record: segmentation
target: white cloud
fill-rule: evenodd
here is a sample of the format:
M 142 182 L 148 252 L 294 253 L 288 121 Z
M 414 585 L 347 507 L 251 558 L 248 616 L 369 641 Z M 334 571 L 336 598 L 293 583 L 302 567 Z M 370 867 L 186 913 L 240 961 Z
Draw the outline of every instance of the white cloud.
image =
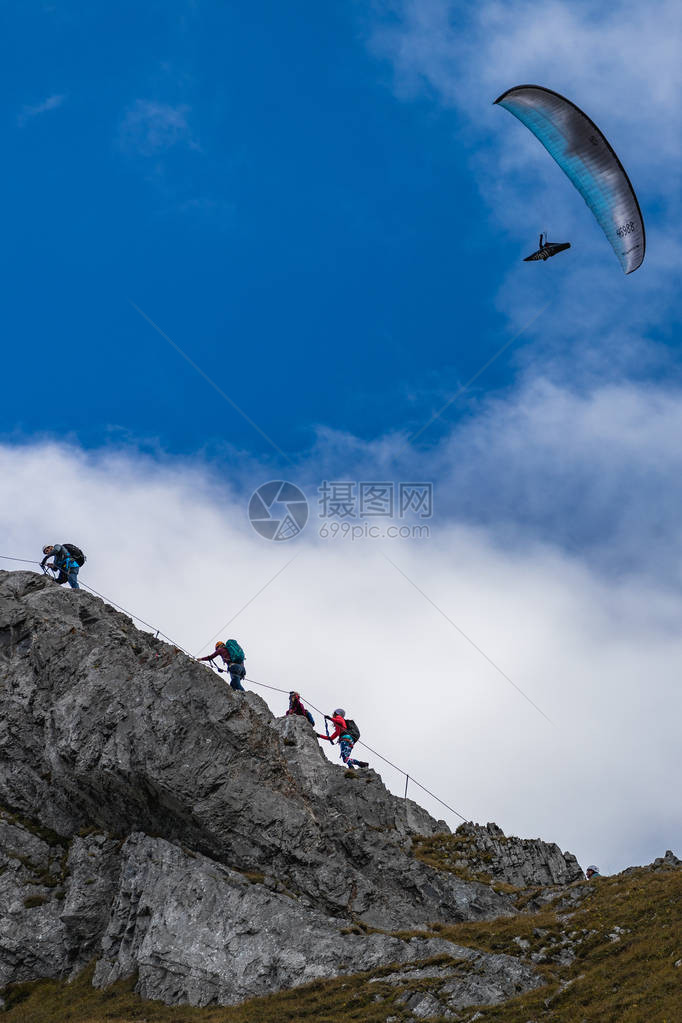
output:
M 372 50 L 393 63 L 397 93 L 407 99 L 426 88 L 441 104 L 457 109 L 462 118 L 460 142 L 485 180 L 483 186 L 497 205 L 520 174 L 528 197 L 527 175 L 530 168 L 535 185 L 552 190 L 552 202 L 562 201 L 556 170 L 531 135 L 492 105 L 495 98 L 511 86 L 527 83 L 543 84 L 565 94 L 589 112 L 614 144 L 637 186 L 679 206 L 679 190 L 674 188 L 682 147 L 679 108 L 682 74 L 679 49 L 682 38 L 682 7 L 673 0 L 663 0 L 647 6 L 626 0 L 607 6 L 592 2 L 569 3 L 564 0 L 520 0 L 505 4 L 485 0 L 462 13 L 462 7 L 451 0 L 399 0 L 389 6 L 391 17 L 377 20 L 371 38 Z
M 419 451 L 409 445 L 404 434 L 387 435 L 367 444 L 352 435 L 322 429 L 309 461 L 299 464 L 298 477 L 314 488 L 321 464 L 328 479 L 423 479 L 435 482 L 436 519 L 480 524 L 515 547 L 540 540 L 588 559 L 600 573 L 636 572 L 676 586 L 682 584 L 682 563 L 670 556 L 670 549 L 682 547 L 679 507 L 682 502 L 682 455 L 676 439 L 682 431 L 682 390 L 680 386 L 601 382 L 588 386 L 561 386 L 547 377 L 527 375 L 515 389 L 483 398 L 470 397 L 463 413 L 458 402 L 458 421 L 435 446 Z M 434 402 L 433 412 L 444 402 L 441 393 Z
M 462 6 L 450 0 L 404 0 L 390 5 L 391 17 L 376 23 L 373 39 L 375 50 L 394 61 L 398 86 L 406 96 L 426 84 L 446 103 L 465 111 L 477 123 L 486 112 L 488 121 L 501 115 L 489 107 L 496 96 L 513 85 L 536 82 L 556 88 L 603 117 L 605 130 L 609 125 L 636 126 L 639 149 L 662 148 L 676 156 L 679 152 L 679 96 L 682 85 L 679 45 L 682 34 L 682 8 L 673 0 L 662 0 L 646 6 L 625 0 L 607 6 L 593 2 L 568 3 L 564 0 L 501 2 L 485 0 L 462 13 Z
M 18 124 L 22 125 L 32 118 L 60 107 L 64 102 L 66 98 L 66 94 L 52 94 L 43 101 L 35 105 L 24 105 L 18 117 Z
M 679 140 L 674 129 L 681 71 L 676 48 L 681 10 L 674 4 L 598 6 L 592 3 L 483 3 L 467 8 L 442 0 L 405 0 L 375 30 L 372 46 L 392 61 L 402 98 L 426 87 L 438 101 L 459 111 L 456 145 L 478 179 L 495 228 L 521 238 L 569 226 L 577 259 L 539 267 L 512 267 L 495 300 L 514 331 L 551 298 L 520 361 L 525 370 L 515 391 L 482 400 L 467 394 L 467 415 L 432 449 L 415 453 L 398 433 L 367 442 L 325 428 L 293 477 L 313 498 L 321 466 L 327 479 L 435 479 L 434 535 L 430 541 L 386 543 L 386 552 L 555 722 L 551 727 L 382 556 L 381 542 L 316 541 L 311 530 L 290 544 L 267 544 L 247 524 L 245 487 L 226 488 L 224 470 L 125 452 L 93 454 L 45 444 L 0 448 L 0 516 L 6 553 L 37 557 L 43 542 L 61 540 L 79 542 L 90 556 L 82 577 L 195 652 L 297 553 L 295 560 L 228 629 L 246 646 L 251 676 L 287 689 L 295 687 L 325 710 L 341 702 L 352 712 L 369 743 L 475 820 L 495 820 L 509 832 L 552 839 L 608 872 L 682 846 L 679 817 L 671 809 L 670 781 L 679 775 L 681 569 L 680 546 L 682 392 L 672 376 L 666 387 L 635 384 L 627 376 L 674 367 L 648 336 L 651 326 L 667 327 L 676 302 L 680 244 L 666 224 L 676 223 Z M 532 136 L 491 102 L 505 87 L 534 80 L 570 95 L 594 117 L 617 148 L 644 202 L 650 246 L 644 268 L 625 280 L 584 206 Z M 166 150 L 194 147 L 188 108 L 139 99 L 127 112 L 121 127 L 121 145 L 162 164 Z M 240 456 L 229 477 L 258 484 L 278 474 Z M 405 780 L 379 762 L 385 781 L 400 794 Z M 260 689 L 275 711 L 283 712 L 285 697 Z M 445 380 L 433 412 L 459 383 Z M 205 200 L 188 199 L 184 208 L 198 210 Z M 417 796 L 438 817 L 442 808 Z
M 669 552 L 682 544 L 679 509 L 682 493 L 682 458 L 676 440 L 682 428 L 682 395 L 679 390 L 624 384 L 603 386 L 588 392 L 569 391 L 539 378 L 508 398 L 492 399 L 479 409 L 479 415 L 461 424 L 434 454 L 432 470 L 455 514 L 487 523 L 499 530 L 506 522 L 517 534 L 544 537 L 568 550 L 578 550 L 598 563 L 600 570 L 649 572 L 676 585 L 682 583 L 682 566 Z
M 680 851 L 682 833 L 670 807 L 670 779 L 678 776 L 682 595 L 664 581 L 637 571 L 614 578 L 580 558 L 528 537 L 511 543 L 495 526 L 473 528 L 450 516 L 435 521 L 433 539 L 418 543 L 320 542 L 311 531 L 289 544 L 269 544 L 255 535 L 246 520 L 246 497 L 223 486 L 224 473 L 115 451 L 89 455 L 72 448 L 38 444 L 0 447 L 2 553 L 37 558 L 44 542 L 77 541 L 90 555 L 82 579 L 163 630 L 195 653 L 296 553 L 295 561 L 226 630 L 246 646 L 250 676 L 288 690 L 294 686 L 323 710 L 342 703 L 357 720 L 368 743 L 469 817 L 498 821 L 508 832 L 554 840 L 608 871 L 653 858 L 670 846 Z M 555 724 L 549 725 L 382 556 L 382 550 L 543 709 Z M 604 421 L 587 409 L 578 428 L 584 461 L 603 441 Z M 401 795 L 405 779 L 370 756 L 391 788 Z M 501 446 L 500 463 L 523 441 L 522 426 Z M 631 415 L 632 432 L 622 431 L 632 450 L 645 445 Z M 282 714 L 287 697 L 261 689 L 274 711 Z M 410 792 L 438 816 L 448 814 L 413 787 Z M 562 409 L 561 396 L 555 394 L 546 409 Z M 616 429 L 606 442 L 619 444 Z
M 156 156 L 178 145 L 183 145 L 192 149 L 199 149 L 198 145 L 193 138 L 188 118 L 191 108 L 183 104 L 175 106 L 150 100 L 139 99 L 126 111 L 120 127 L 119 138 L 122 148 L 148 157 Z

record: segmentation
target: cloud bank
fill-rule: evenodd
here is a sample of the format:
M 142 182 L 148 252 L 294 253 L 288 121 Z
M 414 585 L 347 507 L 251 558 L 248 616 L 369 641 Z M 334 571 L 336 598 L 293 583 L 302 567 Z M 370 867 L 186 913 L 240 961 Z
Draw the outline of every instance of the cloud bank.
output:
M 225 628 L 246 647 L 251 678 L 301 692 L 319 707 L 347 706 L 370 744 L 471 819 L 498 821 L 508 832 L 554 840 L 608 872 L 682 847 L 680 823 L 669 782 L 679 776 L 680 540 L 682 389 L 668 342 L 679 316 L 679 137 L 673 128 L 680 82 L 678 5 L 662 2 L 653 9 L 622 2 L 606 9 L 591 3 L 482 3 L 465 11 L 447 0 L 404 0 L 373 24 L 372 51 L 391 62 L 401 103 L 426 90 L 441 110 L 454 113 L 452 135 L 486 199 L 494 229 L 508 240 L 568 226 L 573 259 L 537 267 L 512 266 L 492 298 L 514 332 L 550 302 L 518 356 L 518 384 L 495 396 L 463 395 L 458 424 L 425 434 L 417 451 L 397 432 L 366 443 L 351 434 L 319 428 L 315 447 L 284 472 L 314 499 L 322 479 L 435 480 L 435 510 L 430 541 L 352 542 L 317 537 L 314 518 L 300 538 L 280 546 L 259 539 L 245 519 L 250 490 L 284 471 L 228 450 L 221 461 L 143 456 L 133 447 L 90 452 L 45 440 L 0 445 L 2 554 L 38 558 L 44 542 L 77 541 L 90 555 L 82 579 L 198 654 Z M 572 97 L 595 118 L 620 153 L 643 202 L 650 246 L 643 269 L 626 280 L 583 204 L 532 137 L 491 101 L 504 89 L 521 81 L 538 81 Z M 164 159 L 195 149 L 188 107 L 139 99 L 124 113 L 119 145 L 163 172 Z M 376 765 L 391 788 L 401 795 L 405 780 L 380 761 Z M 478 646 L 551 720 L 551 725 L 472 644 Z M 461 382 L 445 380 L 434 402 L 433 413 Z M 283 713 L 287 697 L 262 689 L 274 712 Z M 423 794 L 412 792 L 432 813 L 459 822 Z
M 91 453 L 47 443 L 0 447 L 2 554 L 38 558 L 44 542 L 74 541 L 89 553 L 82 579 L 198 655 L 223 628 L 246 646 L 250 678 L 286 689 L 295 688 L 322 710 L 343 704 L 358 722 L 368 744 L 415 777 L 469 819 L 498 821 L 508 832 L 554 840 L 607 871 L 646 861 L 681 842 L 679 819 L 671 804 L 669 782 L 679 768 L 678 736 L 681 593 L 650 573 L 631 571 L 614 578 L 583 557 L 526 534 L 513 542 L 493 525 L 471 525 L 450 514 L 437 515 L 429 541 L 323 541 L 315 536 L 315 521 L 296 541 L 273 545 L 256 536 L 245 517 L 248 494 L 226 485 L 224 468 L 139 456 L 134 450 Z M 465 638 L 478 646 L 552 720 L 550 725 Z M 393 791 L 403 792 L 404 777 L 370 756 Z M 414 788 L 411 795 L 456 827 L 458 819 Z M 276 714 L 285 711 L 286 696 L 260 689 Z M 502 462 L 511 448 L 502 446 L 496 457 Z

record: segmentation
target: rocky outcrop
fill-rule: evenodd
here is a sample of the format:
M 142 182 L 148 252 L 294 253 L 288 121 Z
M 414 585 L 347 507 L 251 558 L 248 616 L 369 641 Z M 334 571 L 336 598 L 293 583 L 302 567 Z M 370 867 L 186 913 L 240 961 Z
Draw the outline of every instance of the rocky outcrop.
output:
M 446 954 L 459 964 L 442 966 L 448 1004 L 473 1004 L 484 989 L 493 1001 L 539 983 L 534 972 L 514 959 L 458 948 L 438 937 L 396 937 L 384 932 L 513 914 L 513 900 L 489 884 L 435 868 L 412 855 L 416 837 L 449 833 L 416 803 L 391 796 L 374 770 L 349 773 L 327 761 L 304 718 L 275 719 L 258 695 L 235 693 L 207 668 L 133 626 L 129 619 L 83 591 L 66 591 L 34 573 L 0 573 L 0 803 L 7 808 L 0 823 L 0 984 L 37 977 L 67 977 L 95 958 L 95 984 L 104 985 L 137 971 L 140 993 L 169 1002 L 229 1003 L 321 978 L 397 963 L 415 970 L 422 961 Z M 514 845 L 490 825 L 485 829 L 472 826 L 466 835 L 510 878 L 570 881 L 574 861 L 541 842 Z
M 91 827 L 124 837 L 134 831 L 163 835 L 232 867 L 266 872 L 329 912 L 357 917 L 378 928 L 408 927 L 443 917 L 465 919 L 505 913 L 510 903 L 484 886 L 473 886 L 427 868 L 410 857 L 410 835 L 444 828 L 413 802 L 393 798 L 372 770 L 350 779 L 326 759 L 305 719 L 274 719 L 259 695 L 235 693 L 205 667 L 134 627 L 128 618 L 86 593 L 59 590 L 50 581 L 29 573 L 0 574 L 1 665 L 0 802 L 68 837 Z
M 648 867 L 651 871 L 658 871 L 678 868 L 682 866 L 682 860 L 677 857 L 671 850 L 666 850 L 664 855 L 656 858 Z M 636 866 L 632 866 L 623 871 L 624 874 L 631 874 L 636 873 L 643 868 Z
M 455 966 L 432 964 L 394 971 L 387 980 L 387 984 L 406 987 L 397 1000 L 408 1008 L 413 1018 L 452 1018 L 453 1011 L 477 1005 L 495 1005 L 542 985 L 543 979 L 518 958 L 512 956 L 487 954 L 458 946 L 450 946 L 461 957 Z M 420 982 L 430 980 L 429 990 L 421 989 Z
M 534 972 L 510 956 L 497 957 L 464 949 L 439 938 L 412 937 L 405 940 L 381 933 L 364 934 L 348 927 L 345 920 L 325 915 L 308 902 L 274 890 L 272 884 L 257 882 L 201 856 L 190 854 L 160 839 L 133 834 L 122 849 L 122 879 L 102 944 L 102 953 L 95 973 L 94 984 L 107 984 L 138 969 L 140 994 L 170 1002 L 188 1001 L 193 1004 L 230 1003 L 323 978 L 374 969 L 389 964 L 409 964 L 440 956 L 466 960 L 478 982 L 484 976 L 501 998 L 506 990 L 532 987 L 539 981 Z
M 66 927 L 61 918 L 63 890 L 60 886 L 63 873 L 62 860 L 66 850 L 61 844 L 51 845 L 3 813 L 0 817 L 0 987 L 14 980 L 27 980 L 45 976 L 65 976 L 70 970 L 70 947 L 66 939 Z
M 413 967 L 409 977 L 416 981 L 426 975 L 418 964 L 439 957 L 439 964 L 428 975 L 441 979 L 444 1005 L 467 1005 L 482 1000 L 497 1001 L 543 982 L 532 969 L 512 956 L 493 955 L 461 947 L 437 937 L 400 938 L 349 927 L 347 920 L 328 916 L 305 900 L 280 891 L 274 879 L 255 874 L 245 875 L 162 839 L 134 833 L 123 844 L 98 833 L 73 838 L 68 852 L 59 841 L 42 839 L 4 813 L 0 826 L 2 845 L 0 888 L 2 970 L 0 987 L 13 980 L 71 976 L 96 955 L 95 986 L 103 986 L 137 972 L 139 994 L 171 1003 L 229 1004 L 314 980 L 391 965 Z M 394 982 L 401 983 L 406 975 L 397 971 Z
M 574 855 L 570 853 L 563 853 L 555 843 L 546 843 L 539 839 L 523 839 L 505 836 L 501 828 L 492 822 L 482 826 L 466 823 L 459 826 L 456 833 L 458 844 L 454 862 L 474 876 L 486 875 L 491 878 L 521 888 L 537 886 L 566 885 L 583 878 L 584 874 Z
M 651 865 L 652 870 L 665 870 L 677 868 L 682 866 L 682 861 L 670 850 L 666 850 L 664 856 L 656 858 Z

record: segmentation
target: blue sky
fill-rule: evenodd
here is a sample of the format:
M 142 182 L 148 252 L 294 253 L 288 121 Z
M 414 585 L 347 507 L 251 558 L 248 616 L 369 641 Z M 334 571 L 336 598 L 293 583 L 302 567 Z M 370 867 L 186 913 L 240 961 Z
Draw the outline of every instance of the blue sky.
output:
M 216 396 L 128 304 L 134 301 L 292 457 L 311 450 L 318 428 L 342 431 L 366 441 L 395 432 L 413 433 L 520 328 L 523 335 L 419 441 L 427 448 L 489 395 L 516 384 L 529 366 L 581 386 L 596 379 L 677 377 L 675 321 L 679 322 L 678 302 L 662 316 L 650 315 L 658 224 L 665 224 L 675 197 L 674 179 L 662 183 L 651 109 L 633 110 L 622 67 L 596 83 L 592 60 L 567 67 L 544 50 L 517 69 L 495 51 L 494 4 L 466 15 L 440 0 L 390 5 L 262 4 L 171 3 L 98 10 L 82 4 L 28 4 L 5 10 L 6 181 L 5 256 L 7 371 L 15 386 L 6 397 L 4 435 L 71 437 L 90 449 L 119 439 L 185 455 L 204 450 L 229 461 L 229 447 L 261 458 L 271 453 L 266 442 Z M 524 72 L 565 90 L 601 120 L 632 174 L 645 210 L 651 252 L 638 274 L 626 280 L 580 199 L 532 138 L 490 101 Z M 520 262 L 543 229 L 571 238 L 575 249 L 561 261 L 529 267 Z M 78 399 L 35 400 L 36 368 L 72 372 Z M 574 301 L 591 283 L 589 305 L 576 320 Z
M 154 437 L 166 451 L 186 453 L 225 442 L 258 454 L 263 440 L 223 404 L 127 304 L 136 301 L 203 369 L 230 391 L 287 453 L 309 448 L 318 423 L 365 438 L 422 424 L 446 392 L 471 376 L 506 338 L 507 318 L 491 301 L 511 263 L 532 247 L 542 223 L 529 215 L 527 228 L 513 238 L 491 219 L 459 135 L 462 119 L 424 94 L 407 103 L 395 98 L 391 63 L 367 45 L 375 24 L 362 5 L 259 4 L 257 18 L 249 4 L 124 4 L 109 12 L 80 4 L 28 5 L 5 11 L 10 45 L 3 69 L 10 157 L 6 162 L 5 278 L 12 389 L 4 425 L 30 435 L 45 430 L 95 447 L 117 434 L 141 440 Z M 36 367 L 69 368 L 76 378 L 77 400 L 35 401 Z M 484 376 L 483 389 L 502 387 L 513 378 L 514 356 L 509 354 Z M 511 130 L 498 110 L 496 128 Z M 536 273 L 539 305 L 545 299 Z
M 48 539 L 83 543 L 90 583 L 195 651 L 229 619 L 248 652 L 251 673 L 353 709 L 371 742 L 434 789 L 513 833 L 542 835 L 613 871 L 682 844 L 667 792 L 678 772 L 682 589 L 682 391 L 680 351 L 682 9 L 677 2 L 484 0 L 467 8 L 448 0 L 226 5 L 200 0 L 104 8 L 76 3 L 14 5 L 3 10 L 5 244 L 2 252 L 5 391 L 0 439 L 0 522 L 9 554 L 28 557 Z M 524 82 L 541 83 L 570 97 L 593 117 L 616 148 L 637 190 L 648 231 L 643 267 L 627 278 L 583 202 L 530 133 L 491 101 L 505 89 Z M 268 544 L 251 531 L 244 511 L 254 485 L 283 476 L 303 486 L 313 500 L 321 479 L 434 481 L 434 516 L 430 542 L 324 544 L 311 524 L 295 546 Z M 385 707 L 415 698 L 403 647 L 406 634 L 422 653 L 421 701 L 412 716 L 386 724 Z M 285 460 L 130 304 L 138 305 L 288 455 Z M 450 627 L 444 613 L 556 722 L 548 724 Z M 542 230 L 573 246 L 548 264 L 523 264 Z M 407 442 L 507 341 L 517 338 L 413 445 Z M 193 554 L 179 566 L 169 553 L 189 547 Z M 353 636 L 353 671 L 341 651 Z M 380 554 L 384 550 L 427 600 Z M 487 769 L 471 771 L 485 748 Z M 306 653 L 292 665 L 290 647 Z

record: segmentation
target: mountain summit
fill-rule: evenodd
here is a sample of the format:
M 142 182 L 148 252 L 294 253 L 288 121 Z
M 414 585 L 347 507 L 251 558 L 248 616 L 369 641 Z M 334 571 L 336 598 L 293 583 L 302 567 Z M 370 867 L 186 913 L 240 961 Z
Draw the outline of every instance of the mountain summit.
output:
M 547 983 L 531 958 L 453 943 L 442 930 L 463 923 L 511 919 L 519 913 L 519 892 L 535 909 L 559 898 L 568 907 L 580 900 L 582 871 L 573 856 L 539 840 L 507 839 L 496 825 L 463 825 L 455 834 L 411 800 L 392 796 L 374 771 L 352 773 L 327 761 L 307 720 L 297 717 L 275 718 L 257 693 L 235 693 L 210 671 L 175 648 L 139 630 L 124 616 L 88 593 L 60 590 L 50 580 L 29 572 L 0 573 L 0 909 L 0 986 L 47 978 L 72 979 L 90 964 L 95 988 L 133 976 L 138 994 L 170 1004 L 228 1005 L 313 982 L 376 969 L 409 989 L 425 969 L 441 979 L 440 1012 L 481 1004 L 497 1004 Z

